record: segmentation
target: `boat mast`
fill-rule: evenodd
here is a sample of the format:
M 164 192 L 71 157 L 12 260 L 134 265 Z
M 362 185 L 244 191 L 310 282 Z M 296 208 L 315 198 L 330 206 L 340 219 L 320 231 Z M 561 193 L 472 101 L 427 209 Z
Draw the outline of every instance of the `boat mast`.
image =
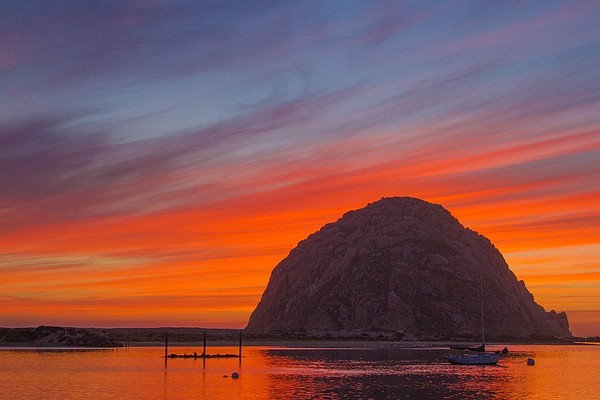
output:
M 480 263 L 479 267 L 480 277 L 480 291 L 481 313 L 481 324 L 482 338 L 482 342 L 484 350 L 485 350 L 485 338 L 484 317 L 484 310 L 483 289 L 483 278 L 482 267 Z

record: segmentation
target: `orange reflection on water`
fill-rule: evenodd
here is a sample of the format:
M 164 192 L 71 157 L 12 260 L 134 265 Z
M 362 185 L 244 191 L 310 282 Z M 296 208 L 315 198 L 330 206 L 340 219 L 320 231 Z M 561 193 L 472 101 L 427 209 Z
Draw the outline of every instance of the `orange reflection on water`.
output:
M 0 350 L 1 394 L 11 393 L 11 399 L 47 398 L 76 399 L 86 398 L 105 399 L 174 398 L 228 400 L 238 399 L 381 398 L 539 399 L 594 398 L 600 391 L 600 346 L 509 346 L 511 353 L 496 366 L 453 366 L 444 361 L 445 349 L 425 348 L 402 349 L 381 346 L 370 348 L 305 349 L 245 347 L 243 359 L 168 359 L 165 364 L 162 347 L 136 347 L 114 350 Z M 208 347 L 208 353 L 237 353 L 237 347 Z M 179 353 L 201 351 L 198 346 L 171 347 L 171 351 Z M 532 368 L 525 363 L 529 356 L 537 361 Z M 234 371 L 240 374 L 239 379 L 230 378 Z

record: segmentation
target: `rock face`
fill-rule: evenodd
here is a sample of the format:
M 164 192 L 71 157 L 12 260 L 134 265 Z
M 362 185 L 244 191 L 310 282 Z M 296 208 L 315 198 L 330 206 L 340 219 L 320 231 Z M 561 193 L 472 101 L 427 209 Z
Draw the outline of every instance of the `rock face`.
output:
M 299 243 L 275 268 L 260 302 L 252 314 L 247 327 L 248 332 L 351 331 L 402 331 L 419 335 L 453 336 L 462 335 L 481 335 L 480 281 L 483 283 L 486 334 L 496 336 L 526 337 L 530 335 L 571 337 L 565 313 L 547 312 L 537 303 L 522 281 L 518 281 L 499 252 L 488 239 L 463 226 L 444 207 L 413 198 L 385 198 L 362 209 L 348 212 L 335 223 L 329 224 Z

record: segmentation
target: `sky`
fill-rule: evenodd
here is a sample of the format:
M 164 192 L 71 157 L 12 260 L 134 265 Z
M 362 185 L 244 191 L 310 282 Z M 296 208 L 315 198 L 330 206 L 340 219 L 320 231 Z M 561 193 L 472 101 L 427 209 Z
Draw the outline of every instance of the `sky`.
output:
M 7 1 L 0 3 L 0 326 L 58 325 L 107 327 L 158 326 L 244 327 L 276 264 L 301 240 L 349 211 L 388 196 L 412 196 L 443 205 L 464 225 L 488 237 L 545 310 L 567 311 L 574 335 L 600 335 L 600 3 L 596 1 L 162 1 Z

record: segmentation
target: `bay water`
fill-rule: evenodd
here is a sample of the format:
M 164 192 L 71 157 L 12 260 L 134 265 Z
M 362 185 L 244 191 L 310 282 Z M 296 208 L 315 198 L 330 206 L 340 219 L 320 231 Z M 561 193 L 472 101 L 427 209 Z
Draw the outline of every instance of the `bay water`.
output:
M 600 399 L 600 346 L 588 345 L 509 345 L 510 353 L 496 366 L 457 366 L 448 364 L 443 357 L 449 353 L 447 349 L 431 347 L 402 347 L 386 344 L 365 344 L 357 347 L 310 348 L 262 346 L 245 346 L 243 358 L 179 359 L 163 359 L 163 347 L 135 347 L 115 349 L 74 349 L 0 348 L 0 399 L 213 399 L 217 400 L 250 399 L 548 399 Z M 237 347 L 209 347 L 209 353 L 237 353 Z M 192 347 L 175 347 L 168 352 L 192 354 L 200 349 Z M 535 366 L 527 366 L 527 358 L 534 358 Z M 236 371 L 240 378 L 231 378 Z

